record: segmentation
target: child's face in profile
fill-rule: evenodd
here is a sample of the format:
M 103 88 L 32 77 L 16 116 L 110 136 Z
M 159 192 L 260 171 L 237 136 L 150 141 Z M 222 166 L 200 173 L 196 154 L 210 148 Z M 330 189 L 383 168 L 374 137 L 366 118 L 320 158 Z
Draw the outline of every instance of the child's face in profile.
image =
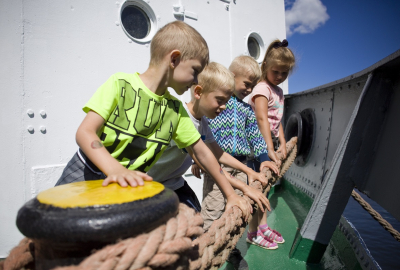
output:
M 198 84 L 198 78 L 197 80 L 198 75 L 204 68 L 200 60 L 196 59 L 187 59 L 189 60 L 180 61 L 178 65 L 175 68 L 173 75 L 173 81 L 171 87 L 175 90 L 178 95 L 181 95 L 189 89 L 194 84 Z
M 277 85 L 278 85 L 285 81 L 288 76 L 289 72 L 289 68 L 285 66 L 277 65 L 272 65 L 267 71 L 267 78 L 268 82 L 276 86 Z
M 219 115 L 226 108 L 226 104 L 229 100 L 232 94 L 231 88 L 225 87 L 221 87 L 213 91 L 207 92 L 202 94 L 200 98 L 200 107 L 202 114 L 208 118 L 213 119 Z
M 252 76 L 248 75 L 235 75 L 235 86 L 234 95 L 238 98 L 242 100 L 251 93 L 254 87 L 257 83 L 257 80 L 253 79 Z

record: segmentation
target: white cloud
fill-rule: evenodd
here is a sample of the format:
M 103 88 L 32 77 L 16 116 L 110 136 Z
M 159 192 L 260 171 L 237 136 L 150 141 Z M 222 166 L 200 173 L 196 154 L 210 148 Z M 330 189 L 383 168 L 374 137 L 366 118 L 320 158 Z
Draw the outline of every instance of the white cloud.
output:
M 293 0 L 286 0 L 285 3 L 286 10 L 285 14 L 286 20 L 286 32 L 287 36 L 291 36 L 293 34 L 297 32 L 302 34 L 314 32 L 317 28 L 321 26 L 329 19 L 329 15 L 327 13 L 327 9 L 320 0 L 295 0 L 293 3 Z

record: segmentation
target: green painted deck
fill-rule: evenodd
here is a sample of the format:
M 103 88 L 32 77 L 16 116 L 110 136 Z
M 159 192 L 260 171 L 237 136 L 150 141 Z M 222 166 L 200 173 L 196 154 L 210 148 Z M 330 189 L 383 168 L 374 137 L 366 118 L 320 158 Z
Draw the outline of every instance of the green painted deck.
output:
M 304 194 L 298 189 L 286 181 L 282 181 L 282 184 L 272 189 L 269 195 L 269 198 L 273 212 L 269 213 L 267 218 L 269 226 L 279 231 L 285 239 L 285 243 L 278 244 L 279 248 L 275 250 L 266 250 L 257 246 L 250 244 L 245 241 L 247 230 L 239 241 L 237 247 L 241 252 L 244 259 L 240 264 L 240 267 L 232 265 L 231 263 L 226 263 L 219 269 L 224 269 L 228 270 L 237 269 L 243 270 L 248 269 L 252 269 L 256 270 L 261 269 L 330 269 L 361 269 L 357 263 L 355 258 L 350 260 L 350 265 L 346 265 L 340 260 L 334 245 L 329 245 L 320 264 L 312 264 L 289 258 L 289 254 L 295 239 L 303 223 L 312 204 L 312 199 Z M 337 230 L 332 238 L 340 238 L 340 232 Z

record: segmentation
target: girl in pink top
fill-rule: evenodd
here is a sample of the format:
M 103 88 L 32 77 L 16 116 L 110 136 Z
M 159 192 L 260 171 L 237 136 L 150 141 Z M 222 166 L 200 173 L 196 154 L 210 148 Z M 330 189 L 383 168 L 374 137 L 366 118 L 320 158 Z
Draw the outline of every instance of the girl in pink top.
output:
M 273 139 L 279 138 L 280 147 L 276 151 L 282 153 L 286 158 L 286 141 L 284 137 L 284 133 L 281 122 L 284 106 L 284 97 L 282 89 L 278 85 L 285 81 L 295 65 L 295 58 L 293 53 L 288 47 L 288 42 L 284 39 L 283 41 L 277 40 L 273 41 L 269 46 L 266 52 L 261 68 L 262 75 L 259 83 L 254 88 L 249 97 L 248 103 L 251 105 L 255 113 L 259 129 L 267 145 L 268 151 L 268 155 L 279 167 L 282 163 L 277 157 L 273 143 Z M 261 233 L 269 239 L 277 243 L 283 243 L 284 239 L 279 232 L 268 227 L 267 222 L 267 217 L 266 212 L 258 216 L 259 224 L 265 224 L 259 226 L 259 233 Z M 259 164 L 252 165 L 250 162 L 250 167 L 258 168 Z
M 280 123 L 282 118 L 284 106 L 284 97 L 282 89 L 278 85 L 285 81 L 295 65 L 295 58 L 293 52 L 287 47 L 288 43 L 287 40 L 280 41 L 275 39 L 270 45 L 267 50 L 261 67 L 262 75 L 260 82 L 255 86 L 251 94 L 250 94 L 248 103 L 251 105 L 255 113 L 259 128 L 267 144 L 269 157 L 279 166 L 280 162 L 276 155 L 272 139 L 272 136 L 279 138 L 280 147 L 277 151 L 282 153 L 285 158 L 286 156 L 286 142 L 283 129 Z

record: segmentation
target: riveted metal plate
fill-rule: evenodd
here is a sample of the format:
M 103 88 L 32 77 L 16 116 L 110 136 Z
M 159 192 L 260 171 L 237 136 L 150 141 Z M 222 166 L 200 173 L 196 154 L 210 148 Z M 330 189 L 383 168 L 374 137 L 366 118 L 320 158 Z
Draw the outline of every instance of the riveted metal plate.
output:
M 307 162 L 302 166 L 297 165 L 294 163 L 285 175 L 285 179 L 289 180 L 293 184 L 302 190 L 311 197 L 314 198 L 321 186 L 321 182 L 324 171 L 326 156 L 329 144 L 330 126 L 332 112 L 333 96 L 333 89 L 324 89 L 311 93 L 305 93 L 301 95 L 292 96 L 285 99 L 285 112 L 283 124 L 285 128 L 287 119 L 294 113 L 300 113 L 306 109 L 311 109 L 315 114 L 315 131 L 314 142 L 311 147 Z

